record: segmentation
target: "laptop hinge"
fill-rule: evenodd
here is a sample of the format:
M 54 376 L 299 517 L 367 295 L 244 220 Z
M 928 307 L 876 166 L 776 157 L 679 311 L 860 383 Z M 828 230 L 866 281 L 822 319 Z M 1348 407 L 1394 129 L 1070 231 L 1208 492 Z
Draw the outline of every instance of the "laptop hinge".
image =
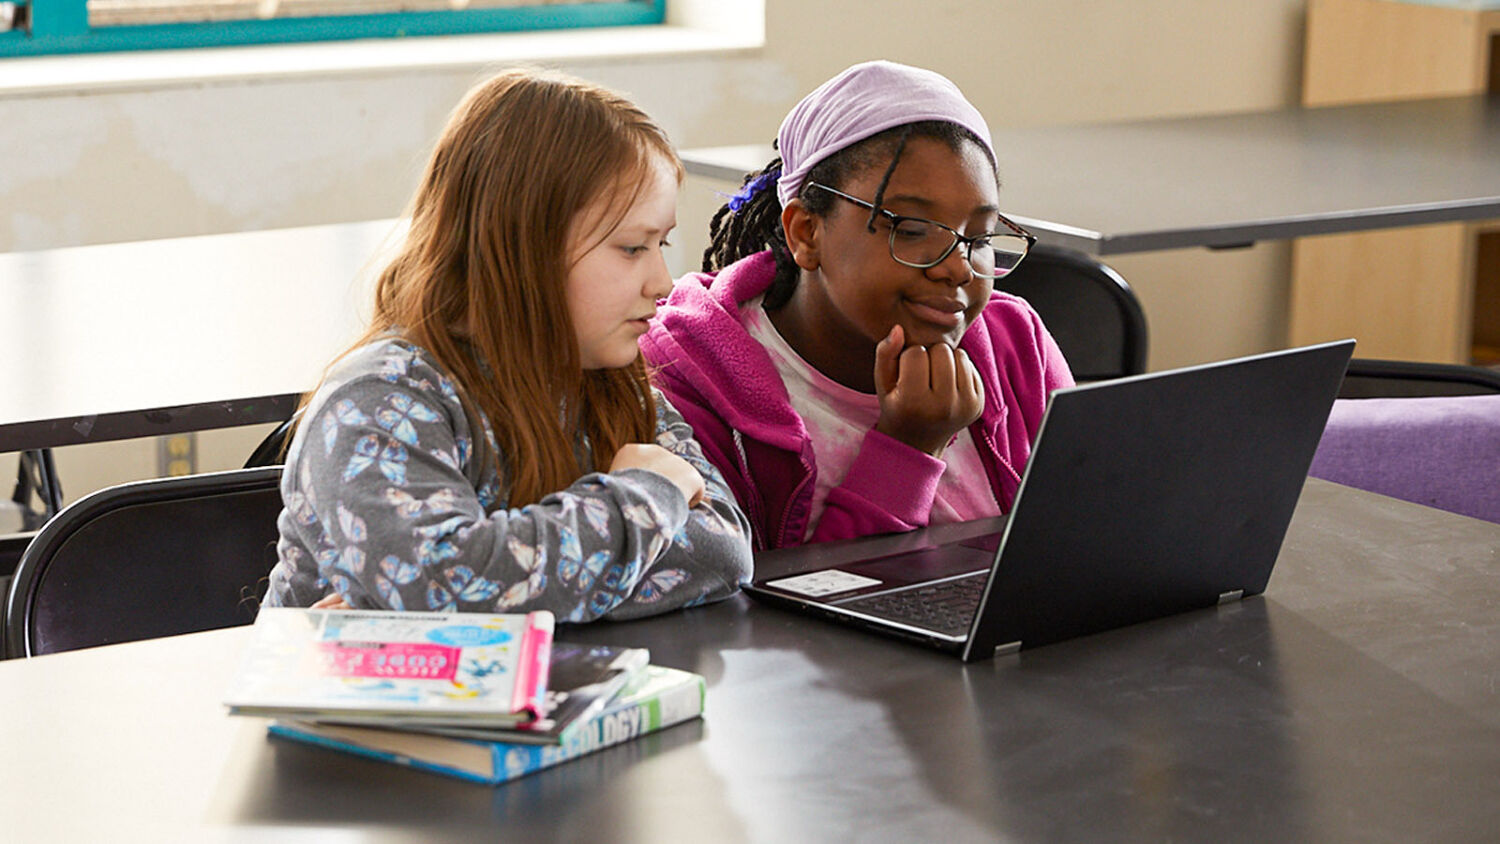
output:
M 1234 602 L 1240 600 L 1243 596 L 1243 589 L 1237 589 L 1224 592 L 1219 595 L 1217 603 L 1221 605 Z
M 1018 653 L 1022 646 L 1022 641 L 1015 641 L 999 645 L 994 648 L 993 657 L 997 658 L 1002 656 L 1006 656 Z

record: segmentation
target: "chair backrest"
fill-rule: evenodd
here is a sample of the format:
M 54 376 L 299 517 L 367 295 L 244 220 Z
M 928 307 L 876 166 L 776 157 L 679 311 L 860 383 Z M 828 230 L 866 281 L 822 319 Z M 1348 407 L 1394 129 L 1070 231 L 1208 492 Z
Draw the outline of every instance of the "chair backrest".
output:
M 280 466 L 131 482 L 97 491 L 69 505 L 41 529 L 22 555 L 10 587 L 5 618 L 5 656 L 14 658 L 244 624 L 253 621 L 266 577 L 276 560 Z
M 290 418 L 282 422 L 265 436 L 252 452 L 244 464 L 244 468 L 254 468 L 284 464 L 286 449 L 294 429 L 302 413 L 300 407 Z
M 1372 398 L 1427 397 L 1500 393 L 1500 371 L 1483 367 L 1454 364 L 1355 358 L 1350 362 L 1339 394 L 1339 398 Z
M 1012 272 L 996 281 L 996 288 L 1022 297 L 1033 306 L 1060 347 L 1077 381 L 1097 380 L 1145 372 L 1149 336 L 1144 311 L 1130 286 L 1113 268 L 1082 252 L 1038 243 Z

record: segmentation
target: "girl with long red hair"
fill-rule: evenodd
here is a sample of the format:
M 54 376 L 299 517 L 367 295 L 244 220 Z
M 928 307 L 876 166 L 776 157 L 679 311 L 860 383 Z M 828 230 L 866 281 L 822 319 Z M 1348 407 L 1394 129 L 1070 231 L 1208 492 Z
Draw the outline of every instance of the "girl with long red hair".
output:
M 379 278 L 373 320 L 363 339 L 330 366 L 320 387 L 308 399 L 287 454 L 277 565 L 271 573 L 266 605 L 481 611 L 552 610 L 562 621 L 633 617 L 728 597 L 750 573 L 749 525 L 677 411 L 652 387 L 636 344 L 672 283 L 661 251 L 675 222 L 681 165 L 662 129 L 618 94 L 559 74 L 517 70 L 503 73 L 473 89 L 455 112 L 437 144 L 412 203 L 405 244 Z

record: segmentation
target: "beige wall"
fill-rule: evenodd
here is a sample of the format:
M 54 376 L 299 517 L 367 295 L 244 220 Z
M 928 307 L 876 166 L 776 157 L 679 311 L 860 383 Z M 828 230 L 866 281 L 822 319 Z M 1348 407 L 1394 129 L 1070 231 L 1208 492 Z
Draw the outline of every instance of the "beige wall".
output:
M 784 111 L 803 93 L 851 62 L 880 57 L 933 67 L 955 79 L 995 126 L 1024 126 L 1244 110 L 1293 104 L 1299 91 L 1304 0 L 1137 0 L 1128 4 L 1051 0 L 897 2 L 893 0 L 766 0 L 766 47 L 712 56 L 666 56 L 567 61 L 561 67 L 632 94 L 685 147 L 769 141 Z M 0 96 L 0 251 L 374 218 L 399 214 L 427 149 L 449 109 L 484 68 L 464 67 L 169 85 L 99 93 Z M 1289 256 L 1283 243 L 1237 252 L 1180 251 L 1119 258 L 1111 262 L 1138 288 L 1151 320 L 1153 369 L 1282 346 Z M 66 450 L 59 458 L 71 494 L 151 469 L 155 447 L 127 444 Z M 694 263 L 720 186 L 692 178 L 685 187 L 676 263 L 681 270 Z M 200 437 L 200 469 L 235 465 L 257 436 L 208 432 Z M 0 459 L 0 480 L 13 477 L 13 460 Z

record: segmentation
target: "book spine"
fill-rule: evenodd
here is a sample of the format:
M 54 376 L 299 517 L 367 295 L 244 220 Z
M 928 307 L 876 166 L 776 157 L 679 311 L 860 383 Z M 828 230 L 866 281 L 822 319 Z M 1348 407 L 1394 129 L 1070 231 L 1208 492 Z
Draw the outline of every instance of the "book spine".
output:
M 492 785 L 499 784 L 697 717 L 703 713 L 707 685 L 702 677 L 686 672 L 671 672 L 629 697 L 611 705 L 602 714 L 565 734 L 561 745 L 535 745 L 426 736 L 381 728 L 283 721 L 273 722 L 268 728 L 272 735 L 407 767 Z
M 611 706 L 595 718 L 578 724 L 565 733 L 559 745 L 544 745 L 491 742 L 496 782 L 508 781 L 700 716 L 704 711 L 705 685 L 703 678 L 694 676 L 692 680 L 672 687 L 649 699 Z
M 543 610 L 527 614 L 525 628 L 520 645 L 518 673 L 512 695 L 511 712 L 529 712 L 533 719 L 540 716 L 544 710 L 555 618 L 551 612 Z
M 493 785 L 503 781 L 480 775 L 464 769 L 415 759 L 406 755 L 342 740 L 338 738 L 300 729 L 292 725 L 274 722 L 268 726 L 268 732 L 276 736 L 366 758 L 444 775 L 480 784 Z

